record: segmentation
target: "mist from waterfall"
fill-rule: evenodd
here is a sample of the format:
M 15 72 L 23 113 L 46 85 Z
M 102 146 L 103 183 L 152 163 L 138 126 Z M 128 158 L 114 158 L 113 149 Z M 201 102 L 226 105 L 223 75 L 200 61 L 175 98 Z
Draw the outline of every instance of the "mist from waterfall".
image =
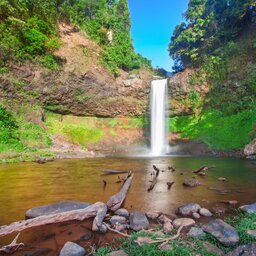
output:
M 168 139 L 167 135 L 168 127 L 168 93 L 167 78 L 162 80 L 158 80 L 152 81 L 151 86 L 151 90 L 150 109 L 151 113 L 150 120 L 151 124 L 150 135 L 151 140 L 150 141 L 151 146 L 150 147 L 151 155 L 155 156 L 159 156 L 164 155 L 168 152 Z

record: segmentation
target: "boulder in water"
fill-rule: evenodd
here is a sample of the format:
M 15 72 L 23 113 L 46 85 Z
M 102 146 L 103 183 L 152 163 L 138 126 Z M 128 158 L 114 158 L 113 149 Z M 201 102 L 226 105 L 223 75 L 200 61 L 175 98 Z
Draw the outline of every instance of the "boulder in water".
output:
M 26 218 L 33 218 L 41 216 L 55 214 L 69 211 L 87 208 L 87 207 L 91 205 L 90 203 L 82 202 L 78 201 L 74 201 L 64 200 L 66 201 L 61 201 L 53 204 L 37 207 L 30 209 L 25 213 Z
M 179 207 L 177 211 L 177 213 L 181 215 L 182 216 L 189 216 L 196 212 L 198 212 L 201 208 L 201 206 L 199 204 L 195 203 L 190 203 Z

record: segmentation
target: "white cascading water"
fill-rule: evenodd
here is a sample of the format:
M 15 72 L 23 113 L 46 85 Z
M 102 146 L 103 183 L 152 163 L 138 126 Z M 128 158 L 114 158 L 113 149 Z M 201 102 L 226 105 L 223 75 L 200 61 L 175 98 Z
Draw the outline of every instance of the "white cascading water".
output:
M 168 114 L 167 116 L 168 98 L 167 79 L 162 80 L 158 80 L 152 81 L 151 86 L 151 99 L 150 103 L 151 115 L 151 154 L 154 156 L 159 156 L 163 155 L 167 153 L 168 144 L 167 135 L 167 120 Z

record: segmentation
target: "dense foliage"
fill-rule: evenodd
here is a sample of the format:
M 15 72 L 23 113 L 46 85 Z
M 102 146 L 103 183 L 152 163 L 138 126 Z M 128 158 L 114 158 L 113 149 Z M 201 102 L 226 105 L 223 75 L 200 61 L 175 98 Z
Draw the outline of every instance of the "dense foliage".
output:
M 175 60 L 176 67 L 175 65 L 176 70 L 179 70 L 190 65 L 196 66 L 205 60 L 206 55 L 214 55 L 218 54 L 214 50 L 218 49 L 221 45 L 225 44 L 238 36 L 242 31 L 247 29 L 252 25 L 256 23 L 256 0 L 191 0 L 189 2 L 188 8 L 184 15 L 185 21 L 175 27 L 169 48 L 170 56 Z
M 91 0 L 48 0 L 44 1 L 34 0 L 14 0 L 10 1 L 4 0 L 0 0 L 0 65 L 3 66 L 6 61 L 16 59 L 21 60 L 33 58 L 40 55 L 39 62 L 49 68 L 56 69 L 56 60 L 52 54 L 53 50 L 59 47 L 58 32 L 57 22 L 61 19 L 72 23 L 85 30 L 90 37 L 98 42 L 103 48 L 102 60 L 114 74 L 118 74 L 119 69 L 129 70 L 151 65 L 150 61 L 140 55 L 135 53 L 130 34 L 130 29 L 131 25 L 127 0 L 101 0 L 97 1 Z M 110 32 L 112 35 L 112 41 L 107 37 Z

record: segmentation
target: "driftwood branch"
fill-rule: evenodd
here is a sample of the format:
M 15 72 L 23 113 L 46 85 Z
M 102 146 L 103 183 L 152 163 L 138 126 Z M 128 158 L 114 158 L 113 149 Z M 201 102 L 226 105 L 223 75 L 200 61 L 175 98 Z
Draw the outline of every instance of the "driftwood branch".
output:
M 12 223 L 11 225 L 0 226 L 0 237 L 10 234 L 14 232 L 19 232 L 32 227 L 42 226 L 43 225 L 63 222 L 75 220 L 84 221 L 82 220 L 88 219 L 92 217 L 96 217 L 93 224 L 93 229 L 98 231 L 102 231 L 101 228 L 103 224 L 102 223 L 107 211 L 107 208 L 105 204 L 101 202 L 98 202 L 84 209 L 73 210 L 71 211 L 54 214 L 44 216 L 40 216 L 35 218 L 21 221 Z
M 19 237 L 20 233 L 19 232 L 12 242 L 8 245 L 4 246 L 0 248 L 0 253 L 3 252 L 7 254 L 11 254 L 15 252 L 19 249 L 23 247 L 24 245 L 24 243 L 17 243 L 17 241 Z
M 120 191 L 116 194 L 110 197 L 110 198 L 107 203 L 107 208 L 113 211 L 114 211 L 118 210 L 121 206 L 125 199 L 131 184 L 133 176 L 134 175 L 130 172 L 125 180 L 123 185 Z
M 199 174 L 197 173 L 202 173 L 210 169 L 215 168 L 215 166 L 203 166 L 201 167 L 197 170 L 193 171 L 193 173 Z
M 115 229 L 112 229 L 108 224 L 104 222 L 103 225 L 105 225 L 107 229 L 113 232 L 128 238 L 132 237 L 131 236 L 127 234 L 121 232 Z
M 153 167 L 156 172 L 156 176 L 158 176 L 160 171 L 159 167 L 158 169 L 154 164 Z
M 124 171 L 110 170 L 103 170 L 101 171 L 105 173 L 101 175 L 113 175 L 117 174 L 130 173 L 130 171 Z

